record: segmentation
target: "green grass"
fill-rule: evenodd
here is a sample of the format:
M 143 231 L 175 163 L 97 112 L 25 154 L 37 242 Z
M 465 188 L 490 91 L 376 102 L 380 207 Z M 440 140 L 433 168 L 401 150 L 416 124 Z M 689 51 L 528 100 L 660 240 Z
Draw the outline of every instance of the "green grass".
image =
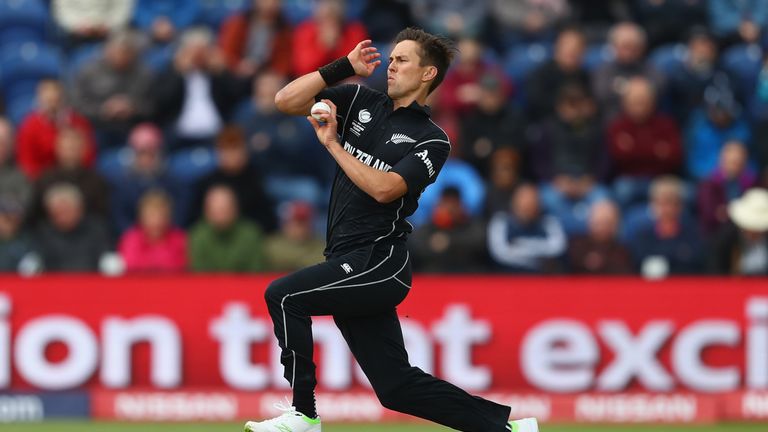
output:
M 69 422 L 46 422 L 42 423 L 14 424 L 0 425 L 0 431 L 5 432 L 157 432 L 242 432 L 242 424 L 206 423 L 184 424 L 171 423 L 165 424 L 133 423 L 70 422 Z M 647 425 L 637 426 L 542 425 L 541 432 L 639 432 L 643 431 L 666 432 L 768 432 L 768 424 L 755 424 L 729 424 L 706 426 L 668 426 L 664 425 L 652 426 Z M 430 432 L 447 431 L 448 429 L 437 426 L 414 424 L 373 425 L 369 424 L 353 425 L 334 425 L 330 424 L 323 427 L 325 432 Z

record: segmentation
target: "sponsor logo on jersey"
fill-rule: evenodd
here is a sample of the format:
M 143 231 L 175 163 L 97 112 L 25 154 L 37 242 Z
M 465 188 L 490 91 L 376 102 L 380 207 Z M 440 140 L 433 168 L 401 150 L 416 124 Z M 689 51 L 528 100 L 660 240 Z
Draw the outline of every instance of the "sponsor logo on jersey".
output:
M 408 143 L 414 143 L 417 141 L 416 140 L 404 134 L 398 133 L 394 133 L 391 138 L 386 142 L 391 142 L 395 144 Z
M 353 270 L 349 263 L 343 263 L 342 265 L 341 263 L 341 268 L 345 271 L 346 275 L 354 271 Z
M 433 164 L 429 158 L 428 157 L 428 150 L 424 150 L 420 152 L 416 153 L 415 152 L 415 156 L 419 157 L 424 163 L 428 171 L 428 174 L 430 178 L 435 175 L 435 170 Z
M 366 109 L 363 109 L 359 111 L 358 115 L 358 119 L 361 123 L 365 124 L 371 121 L 372 117 L 371 113 Z

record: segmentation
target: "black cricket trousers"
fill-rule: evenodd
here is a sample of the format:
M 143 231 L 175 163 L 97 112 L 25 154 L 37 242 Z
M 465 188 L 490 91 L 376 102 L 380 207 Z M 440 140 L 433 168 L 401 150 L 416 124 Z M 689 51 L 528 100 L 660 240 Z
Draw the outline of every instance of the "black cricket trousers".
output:
M 341 255 L 275 280 L 266 290 L 265 297 L 282 352 L 281 361 L 285 368 L 285 377 L 292 386 L 295 401 L 298 395 L 313 397 L 316 381 L 310 316 L 332 315 L 355 358 L 370 381 L 382 405 L 390 409 L 429 420 L 457 430 L 472 432 L 505 432 L 511 408 L 469 394 L 456 386 L 436 378 L 409 364 L 396 307 L 408 294 L 411 283 L 411 271 L 408 251 L 404 241 L 397 239 L 389 242 L 378 243 Z

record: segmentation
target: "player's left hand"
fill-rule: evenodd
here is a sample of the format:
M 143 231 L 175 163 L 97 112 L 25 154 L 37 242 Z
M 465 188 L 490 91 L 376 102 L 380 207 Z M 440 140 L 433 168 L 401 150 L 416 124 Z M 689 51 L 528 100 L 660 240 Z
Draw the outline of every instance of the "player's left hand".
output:
M 322 99 L 322 101 L 329 105 L 331 109 L 331 113 L 323 113 L 319 115 L 322 122 L 322 124 L 312 116 L 307 116 L 307 119 L 310 123 L 315 131 L 320 142 L 327 148 L 334 143 L 338 143 L 337 126 L 337 120 L 336 116 L 337 108 L 334 103 L 327 99 Z

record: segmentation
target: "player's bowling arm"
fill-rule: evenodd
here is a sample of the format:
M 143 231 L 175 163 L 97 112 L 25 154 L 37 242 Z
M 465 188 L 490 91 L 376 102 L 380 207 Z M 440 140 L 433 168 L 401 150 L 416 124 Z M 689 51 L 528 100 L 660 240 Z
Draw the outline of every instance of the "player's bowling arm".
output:
M 389 203 L 403 196 L 407 191 L 407 185 L 403 177 L 396 173 L 381 171 L 366 165 L 355 157 L 343 149 L 339 142 L 335 141 L 326 146 L 328 150 L 337 162 L 340 167 L 356 186 L 380 203 Z
M 275 99 L 276 107 L 282 112 L 291 115 L 309 115 L 311 106 L 314 104 L 316 95 L 326 88 L 326 84 L 319 72 L 315 71 L 298 78 L 288 84 L 276 94 Z

